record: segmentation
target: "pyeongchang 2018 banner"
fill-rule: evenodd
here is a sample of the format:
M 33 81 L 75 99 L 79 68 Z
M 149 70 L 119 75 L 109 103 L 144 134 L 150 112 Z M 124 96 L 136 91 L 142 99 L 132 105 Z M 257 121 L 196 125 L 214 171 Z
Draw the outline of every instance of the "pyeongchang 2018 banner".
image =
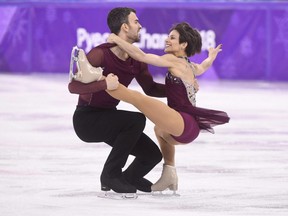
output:
M 137 15 L 142 26 L 141 41 L 135 44 L 146 52 L 162 55 L 168 32 L 172 25 L 176 23 L 186 21 L 199 30 L 202 37 L 202 53 L 189 58 L 198 64 L 207 57 L 207 49 L 223 43 L 223 50 L 218 56 L 212 67 L 200 78 L 209 79 L 267 80 L 288 80 L 288 60 L 288 14 L 284 7 L 255 7 L 239 8 L 235 6 L 231 7 L 203 8 L 194 6 L 187 3 L 176 7 L 163 7 L 132 6 L 137 10 Z M 115 6 L 83 5 L 81 6 L 38 6 L 0 6 L 0 73 L 30 72 L 53 73 L 68 73 L 72 46 L 76 45 L 82 48 L 87 52 L 94 47 L 105 42 L 109 32 L 106 21 L 108 12 Z M 165 74 L 165 69 L 150 66 L 151 73 L 156 76 Z

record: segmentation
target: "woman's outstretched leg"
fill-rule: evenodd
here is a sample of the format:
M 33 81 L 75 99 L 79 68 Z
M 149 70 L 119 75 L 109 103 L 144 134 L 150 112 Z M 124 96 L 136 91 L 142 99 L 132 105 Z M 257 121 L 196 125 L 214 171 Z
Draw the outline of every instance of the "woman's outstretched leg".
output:
M 139 110 L 149 119 L 156 125 L 163 130 L 170 134 L 174 136 L 179 136 L 183 133 L 184 127 L 184 122 L 182 116 L 176 111 L 161 101 L 157 99 L 147 96 L 137 91 L 133 90 L 127 88 L 121 84 L 119 84 L 118 88 L 114 90 L 106 90 L 108 94 L 109 94 L 116 99 L 129 103 L 135 106 Z

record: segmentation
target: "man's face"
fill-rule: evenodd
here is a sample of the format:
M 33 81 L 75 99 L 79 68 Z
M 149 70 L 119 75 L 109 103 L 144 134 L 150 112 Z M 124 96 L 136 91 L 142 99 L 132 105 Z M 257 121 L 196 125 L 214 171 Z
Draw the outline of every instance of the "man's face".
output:
M 127 24 L 128 26 L 127 36 L 127 40 L 132 43 L 141 41 L 140 40 L 140 31 L 142 27 L 140 23 L 139 22 L 138 18 L 135 13 L 133 13 L 133 12 L 129 14 L 128 19 L 129 23 Z

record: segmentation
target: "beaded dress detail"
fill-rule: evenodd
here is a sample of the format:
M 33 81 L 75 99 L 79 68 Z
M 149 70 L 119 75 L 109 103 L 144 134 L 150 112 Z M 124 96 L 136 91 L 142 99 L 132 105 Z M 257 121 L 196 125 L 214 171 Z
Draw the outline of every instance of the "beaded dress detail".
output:
M 190 102 L 193 106 L 196 106 L 196 90 L 192 84 L 187 83 L 183 81 L 184 86 L 185 85 L 187 93 L 188 98 Z
M 210 131 L 208 132 L 214 133 L 213 127 L 217 125 L 228 123 L 230 119 L 226 112 L 197 107 L 196 104 L 196 92 L 194 87 L 192 84 L 184 83 L 180 78 L 173 75 L 168 71 L 165 79 L 167 98 L 167 103 L 169 107 L 173 108 L 178 111 L 187 113 L 193 116 L 197 122 L 199 126 L 200 130 Z

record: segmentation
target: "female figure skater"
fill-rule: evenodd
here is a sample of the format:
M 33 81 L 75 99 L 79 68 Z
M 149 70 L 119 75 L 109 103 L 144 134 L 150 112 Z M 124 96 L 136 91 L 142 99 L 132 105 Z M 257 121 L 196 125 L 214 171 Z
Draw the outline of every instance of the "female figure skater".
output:
M 167 67 L 168 69 L 165 80 L 168 106 L 163 102 L 143 94 L 137 91 L 129 89 L 121 84 L 114 90 L 105 90 L 114 98 L 124 101 L 133 105 L 155 124 L 155 133 L 163 155 L 164 161 L 163 169 L 160 179 L 151 187 L 152 191 L 162 191 L 168 188 L 175 192 L 178 188 L 178 180 L 175 165 L 175 145 L 180 144 L 187 144 L 196 139 L 201 130 L 205 130 L 214 133 L 213 126 L 220 125 L 229 122 L 229 116 L 224 112 L 196 107 L 195 86 L 193 86 L 195 80 L 195 76 L 201 75 L 211 66 L 217 55 L 222 49 L 222 45 L 218 45 L 215 49 L 210 47 L 208 57 L 199 64 L 190 62 L 188 58 L 196 53 L 201 52 L 202 43 L 200 34 L 187 23 L 183 22 L 172 27 L 166 40 L 165 55 L 161 56 L 145 53 L 134 45 L 128 43 L 113 33 L 108 38 L 108 42 L 115 43 L 126 52 L 134 59 L 153 65 L 161 67 Z M 115 80 L 117 86 L 118 79 L 116 75 L 110 74 L 110 78 Z

